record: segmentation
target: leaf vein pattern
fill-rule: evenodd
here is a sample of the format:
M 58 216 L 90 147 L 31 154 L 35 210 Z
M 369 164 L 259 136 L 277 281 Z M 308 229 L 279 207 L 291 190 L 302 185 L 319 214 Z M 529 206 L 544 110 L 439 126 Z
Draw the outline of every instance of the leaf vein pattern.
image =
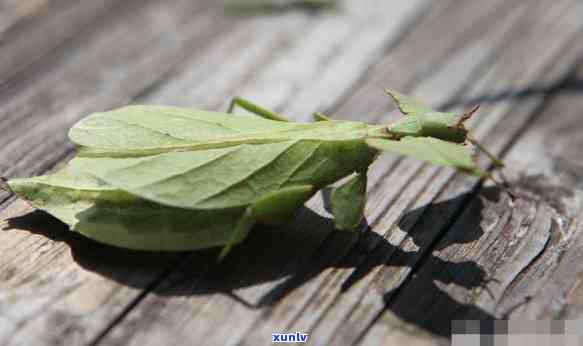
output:
M 435 152 L 440 156 L 447 162 L 456 168 L 458 161 L 454 160 L 452 160 L 451 156 L 450 156 L 445 152 L 441 150 L 440 150 L 438 146 L 430 145 L 428 147 Z
M 216 126 L 221 127 L 227 130 L 239 133 L 242 132 L 240 129 L 232 128 L 222 123 L 205 120 L 201 118 L 197 117 L 190 117 L 179 114 L 173 113 L 169 113 L 165 110 L 161 110 L 157 113 L 160 113 L 166 116 L 171 117 L 178 118 L 190 121 L 196 121 Z
M 197 203 L 204 203 L 213 198 L 221 194 L 226 192 L 240 184 L 248 181 L 252 177 L 259 172 L 273 164 L 277 159 L 286 153 L 299 141 L 296 140 L 294 141 L 290 141 L 290 145 L 280 152 L 273 158 L 267 162 L 263 165 L 254 169 L 251 173 L 232 183 L 227 186 L 223 189 L 206 197 Z
M 316 146 L 314 148 L 310 153 L 310 154 L 305 157 L 290 173 L 283 182 L 279 184 L 278 189 L 284 187 L 297 172 L 313 157 L 322 144 L 322 142 L 318 142 Z
M 151 133 L 161 135 L 181 142 L 185 142 L 187 141 L 183 138 L 173 136 L 170 134 L 165 132 L 141 125 L 137 123 L 127 122 L 129 121 L 118 119 L 113 118 L 109 118 L 107 119 L 121 124 L 122 124 L 143 129 Z
M 183 175 L 211 164 L 230 155 L 235 153 L 240 150 L 241 150 L 242 146 L 235 146 L 237 147 L 232 147 L 227 151 L 213 158 L 193 167 L 188 167 L 188 169 L 184 170 L 168 176 L 153 181 L 147 184 L 141 185 L 133 189 L 142 189 L 146 188 L 151 187 L 158 184 Z M 122 169 L 113 171 L 114 174 L 121 171 L 129 168 L 134 169 L 139 167 L 140 165 L 147 164 L 159 157 L 160 156 L 156 156 L 150 160 L 138 162 L 134 165 L 129 166 Z
M 79 130 L 91 135 L 94 136 L 101 138 L 107 142 L 108 142 L 111 147 L 115 147 L 117 144 L 108 137 L 103 135 L 98 132 L 95 132 L 90 130 L 89 131 L 87 127 L 78 127 L 77 130 Z M 89 147 L 88 146 L 81 144 L 78 145 L 85 147 Z

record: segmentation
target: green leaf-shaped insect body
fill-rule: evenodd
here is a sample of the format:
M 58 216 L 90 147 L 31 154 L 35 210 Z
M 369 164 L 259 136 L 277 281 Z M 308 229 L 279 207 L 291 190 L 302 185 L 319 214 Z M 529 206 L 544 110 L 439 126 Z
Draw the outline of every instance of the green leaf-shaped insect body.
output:
M 386 90 L 389 95 L 394 99 L 402 113 L 409 116 L 404 117 L 388 126 L 388 132 L 392 134 L 397 138 L 408 136 L 417 137 L 432 137 L 455 143 L 465 143 L 468 132 L 464 125 L 464 121 L 470 118 L 477 108 L 463 115 L 447 112 L 436 112 L 414 99 L 391 90 Z
M 346 177 L 351 177 L 333 191 L 331 199 L 336 228 L 343 230 L 356 229 L 361 220 L 365 204 L 367 168 L 382 150 L 404 154 L 439 165 L 450 167 L 479 176 L 487 176 L 472 159 L 471 153 L 464 144 L 467 132 L 463 127 L 464 116 L 434 112 L 414 99 L 390 91 L 405 116 L 392 125 L 372 125 L 351 121 L 337 121 L 316 113 L 314 123 L 289 122 L 283 116 L 242 99 L 234 99 L 228 113 L 209 112 L 164 106 L 130 106 L 107 112 L 92 114 L 72 127 L 68 136 L 78 147 L 78 154 L 62 170 L 50 175 L 8 181 L 9 188 L 20 197 L 60 219 L 76 231 L 100 242 L 133 249 L 175 251 L 224 246 L 221 257 L 235 244 L 243 240 L 255 223 L 277 225 L 289 220 L 298 209 L 319 190 Z M 231 114 L 236 105 L 256 115 Z M 419 124 L 417 128 L 408 124 L 411 118 Z

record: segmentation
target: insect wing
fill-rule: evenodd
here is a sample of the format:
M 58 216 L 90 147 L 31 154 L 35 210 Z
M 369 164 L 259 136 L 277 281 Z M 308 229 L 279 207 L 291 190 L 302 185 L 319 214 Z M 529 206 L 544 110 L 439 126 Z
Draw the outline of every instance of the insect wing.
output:
M 404 114 L 421 114 L 429 112 L 432 112 L 432 109 L 422 102 L 415 98 L 410 96 L 404 95 L 396 91 L 388 89 L 385 89 L 386 93 L 392 98 L 398 107 L 400 111 Z
M 164 251 L 177 251 L 211 247 L 224 244 L 243 215 L 245 209 L 237 208 L 206 211 L 200 211 L 169 207 L 151 202 L 106 184 L 90 175 L 81 173 L 70 165 L 54 174 L 24 179 L 14 179 L 9 181 L 10 186 L 18 196 L 27 200 L 36 207 L 49 213 L 68 225 L 75 231 L 102 243 L 134 249 Z
M 261 118 L 232 114 L 202 111 L 176 107 L 135 105 L 106 112 L 92 114 L 75 124 L 69 132 L 69 137 L 73 142 L 81 147 L 80 154 L 90 156 L 148 155 L 175 150 L 180 150 L 210 143 L 219 146 L 224 142 L 243 140 L 247 138 L 258 138 L 262 134 L 266 134 L 293 129 L 297 124 L 274 121 Z
M 115 187 L 154 202 L 169 206 L 192 209 L 212 209 L 249 206 L 258 198 L 287 187 L 303 185 L 325 186 L 352 172 L 356 161 L 366 159 L 365 154 L 370 151 L 366 146 L 358 145 L 356 141 L 345 143 L 310 141 L 297 140 L 255 145 L 246 144 L 224 148 L 202 150 L 169 152 L 150 156 L 114 158 L 77 157 L 69 163 L 79 170 L 91 175 Z M 366 151 L 359 151 L 362 146 Z
M 409 156 L 438 165 L 442 166 L 455 168 L 468 173 L 479 176 L 485 176 L 486 172 L 482 171 L 477 165 L 473 159 L 472 154 L 465 146 L 429 137 L 405 137 L 398 141 L 394 140 L 375 138 L 367 139 L 366 142 L 371 147 L 385 151 L 388 151 Z

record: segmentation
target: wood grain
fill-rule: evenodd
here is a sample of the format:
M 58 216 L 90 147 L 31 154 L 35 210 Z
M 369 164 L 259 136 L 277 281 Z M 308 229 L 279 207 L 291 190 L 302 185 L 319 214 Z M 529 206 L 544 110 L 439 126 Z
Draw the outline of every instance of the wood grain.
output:
M 228 288 L 236 287 L 236 298 L 254 306 L 276 304 L 274 307 L 269 306 L 256 312 L 256 322 L 250 326 L 244 340 L 250 344 L 265 343 L 267 334 L 274 330 L 309 330 L 317 336 L 322 345 L 327 343 L 326 335 L 317 329 L 312 331 L 313 326 L 338 323 L 328 330 L 328 335 L 332 335 L 340 330 L 346 330 L 346 321 L 341 319 L 344 315 L 330 312 L 333 303 L 327 305 L 326 301 L 334 302 L 341 301 L 343 306 L 351 306 L 358 297 L 351 297 L 346 294 L 335 294 L 345 284 L 337 277 L 343 274 L 351 281 L 350 270 L 339 270 L 333 267 L 342 266 L 343 257 L 337 257 L 351 249 L 354 243 L 354 239 L 338 246 L 330 246 L 328 242 L 321 245 L 320 241 L 326 238 L 328 234 L 319 235 L 319 241 L 303 242 L 313 245 L 302 246 L 299 256 L 306 256 L 307 258 L 292 260 L 280 260 L 284 263 L 270 270 L 273 276 L 283 273 L 292 272 L 294 276 L 286 281 L 276 280 L 270 284 L 265 284 L 260 281 L 258 286 L 240 288 L 235 284 L 230 283 L 230 279 L 235 279 L 241 275 L 252 276 L 254 272 L 264 271 L 252 263 L 272 263 L 277 261 L 270 252 L 255 256 L 260 258 L 250 260 L 243 258 L 234 260 L 236 268 L 226 273 L 219 269 L 220 277 L 225 278 L 222 284 Z M 208 303 L 207 299 L 196 298 L 195 302 L 209 307 L 204 310 L 191 311 L 192 303 L 186 304 L 182 298 L 175 304 L 168 305 L 168 299 L 155 296 L 146 298 L 144 302 L 128 315 L 128 319 L 120 324 L 119 340 L 115 329 L 112 333 L 112 341 L 121 343 L 130 342 L 142 343 L 148 340 L 160 340 L 165 334 L 156 331 L 154 326 L 148 326 L 146 336 L 143 340 L 141 335 L 132 334 L 124 340 L 123 335 L 129 330 L 135 333 L 133 329 L 124 327 L 124 323 L 135 325 L 135 321 L 145 318 L 152 321 L 158 320 L 158 316 L 166 311 L 184 311 L 180 316 L 196 315 L 187 318 L 189 322 L 181 321 L 181 329 L 174 331 L 185 337 L 199 335 L 205 335 L 212 342 L 224 341 L 224 336 L 228 331 L 232 336 L 233 332 L 232 326 L 242 322 L 234 322 L 248 319 L 250 314 L 247 306 L 228 303 L 234 298 L 230 297 L 215 297 L 212 303 Z M 526 8 L 522 7 L 516 10 L 520 14 L 507 17 L 507 26 L 499 26 L 498 30 L 494 30 L 493 37 L 498 37 L 500 48 L 505 48 L 507 43 L 503 40 L 519 15 L 525 20 L 529 19 L 533 12 L 524 12 Z M 414 187 L 409 194 L 404 196 L 402 204 L 398 205 L 393 215 L 396 219 L 410 200 L 419 194 L 419 189 L 426 189 L 425 184 L 420 184 Z M 470 76 L 472 71 L 491 63 L 494 52 L 485 56 L 482 64 L 478 61 L 473 61 L 476 65 L 469 64 L 466 76 Z M 185 287 L 201 286 L 204 293 L 208 279 L 197 277 L 193 280 L 186 280 Z M 443 185 L 433 180 L 436 186 L 434 190 L 430 190 L 425 199 L 420 199 L 417 203 L 422 206 L 431 200 Z M 460 51 L 468 57 L 477 51 L 485 52 L 485 49 L 468 50 L 466 46 L 461 46 Z M 206 269 L 193 265 L 200 259 L 189 261 L 181 268 L 196 268 L 195 272 Z M 306 227 L 304 222 L 292 228 L 292 231 L 300 232 Z M 386 202 L 394 201 L 394 197 L 380 204 L 381 208 L 380 212 L 386 212 Z M 385 194 L 390 194 L 390 187 L 383 185 L 383 189 L 376 187 Z M 378 222 L 380 227 L 385 227 L 391 220 Z M 240 342 L 244 339 L 235 337 L 229 342 L 236 343 Z M 401 186 L 405 185 L 397 181 L 391 181 L 391 185 Z M 578 29 L 572 27 L 566 32 L 571 35 Z M 166 306 L 160 311 L 158 307 L 162 300 Z M 321 212 L 317 203 L 309 206 Z M 407 166 L 403 171 L 416 171 Z M 390 244 L 388 249 L 384 246 L 383 253 L 390 251 Z M 540 67 L 534 66 L 533 71 L 540 71 Z M 414 175 L 416 179 L 422 180 L 423 176 Z M 372 203 L 377 205 L 375 198 L 371 196 Z M 327 253 L 324 248 L 330 248 L 332 253 Z M 440 77 L 444 79 L 449 75 L 444 73 Z M 532 75 L 530 80 L 521 82 L 527 83 L 536 77 Z M 359 258 L 358 254 L 351 254 L 346 257 L 354 256 Z M 468 182 L 462 187 L 468 190 Z M 398 188 L 395 194 L 404 192 Z M 371 114 L 360 111 L 356 114 Z M 189 276 L 181 274 L 175 274 L 180 277 Z M 381 263 L 377 257 L 374 263 Z M 487 42 L 497 42 L 490 38 Z M 372 308 L 369 304 L 362 308 Z M 220 323 L 224 328 L 216 327 Z M 500 14 L 499 10 L 491 13 Z M 366 293 L 372 292 L 368 287 Z M 303 250 L 308 246 L 313 248 Z M 305 267 L 314 269 L 304 270 Z M 458 73 L 465 70 L 458 69 Z M 303 239 L 304 235 L 297 235 Z M 234 277 L 228 275 L 239 274 Z M 507 85 L 511 83 L 506 79 Z M 542 12 L 542 7 L 537 9 Z M 359 272 L 356 276 L 363 275 Z M 318 278 L 312 277 L 318 274 Z M 536 36 L 532 35 L 533 41 Z M 310 238 L 317 236 L 313 234 Z M 323 279 L 319 280 L 320 275 Z M 354 337 L 358 336 L 357 332 Z
M 124 273 L 122 257 L 116 260 L 116 251 L 80 240 L 82 245 L 75 246 L 74 236 L 63 232 L 62 226 L 53 224 L 44 225 L 48 216 L 35 214 L 44 222 L 34 224 L 35 217 L 28 216 L 20 224 L 15 214 L 31 212 L 25 204 L 17 202 L 1 218 L 7 220 L 9 232 L 2 232 L 3 273 L 7 273 L 3 285 L 3 298 L 0 304 L 3 318 L 0 338 L 3 344 L 26 342 L 42 344 L 67 342 L 77 344 L 90 341 L 133 301 L 145 288 L 159 277 L 164 268 L 175 261 L 176 256 L 162 256 L 133 254 L 139 266 Z M 134 60 L 134 71 L 129 74 L 126 86 L 118 84 L 119 90 L 108 90 L 99 97 L 93 94 L 94 88 L 82 88 L 82 84 L 101 79 L 104 86 L 109 84 L 104 74 L 112 75 L 119 68 L 125 69 L 123 55 L 106 59 L 109 54 L 90 40 L 84 40 L 75 57 L 59 68 L 41 66 L 39 70 L 47 69 L 45 75 L 40 75 L 36 90 L 24 89 L 29 95 L 23 95 L 21 100 L 13 100 L 15 109 L 30 104 L 33 108 L 23 110 L 33 122 L 33 129 L 21 130 L 29 135 L 14 137 L 13 151 L 5 151 L 7 159 L 20 155 L 27 157 L 34 153 L 26 150 L 36 145 L 38 171 L 42 172 L 64 157 L 71 148 L 65 145 L 65 131 L 53 129 L 66 126 L 85 114 L 84 108 L 92 106 L 81 101 L 83 96 L 97 107 L 114 107 L 120 99 L 132 99 L 142 92 L 162 75 L 166 77 L 169 72 L 169 59 L 179 62 L 183 56 L 192 57 L 189 63 L 196 64 L 198 55 L 191 53 L 193 47 L 224 31 L 219 30 L 222 23 L 215 19 L 216 26 L 209 26 L 210 20 L 188 27 L 181 37 L 183 44 L 168 42 L 164 54 L 143 57 L 143 62 Z M 168 23 L 167 16 L 174 18 L 194 19 L 189 10 L 200 8 L 199 4 L 185 1 L 175 7 L 165 7 L 166 12 L 160 13 L 160 4 L 142 7 L 140 11 L 132 11 L 132 16 L 123 15 L 107 23 L 102 32 L 92 33 L 94 39 L 107 44 L 126 44 L 124 54 L 140 56 L 145 44 L 156 44 L 155 39 L 181 22 Z M 107 253 L 111 261 L 95 268 L 90 252 L 83 246 L 96 246 L 97 258 Z M 112 278 L 97 274 L 110 270 L 114 277 L 130 279 L 123 287 L 110 284 Z M 134 26 L 147 27 L 140 39 L 122 34 Z M 55 103 L 48 114 L 38 111 L 47 98 Z M 55 79 L 61 80 L 61 93 L 69 99 L 57 98 L 55 93 L 60 91 L 51 84 Z M 15 174 L 29 174 L 30 165 L 23 165 L 24 169 L 10 167 Z M 225 31 L 238 28 L 245 32 L 244 20 L 235 23 Z M 119 32 L 118 39 L 127 43 L 111 40 L 116 28 Z M 86 300 L 80 311 L 69 308 Z M 91 66 L 101 59 L 104 64 L 98 69 Z M 32 234 L 15 230 L 31 228 Z M 59 280 L 57 285 L 46 277 Z M 46 265 L 54 269 L 45 272 Z M 8 127 L 4 128 L 6 134 L 11 133 Z M 161 15 L 159 22 L 152 20 Z M 91 59 L 97 52 L 102 55 Z M 78 93 L 69 94 L 72 89 Z M 47 313 L 39 315 L 40 310 Z M 206 11 L 201 16 L 210 14 Z M 135 77 L 144 76 L 143 80 Z
M 219 11 L 199 2 L 185 1 L 172 2 L 172 6 L 166 6 L 151 0 L 137 8 L 125 7 L 96 26 L 61 47 L 67 54 L 58 54 L 40 61 L 18 75 L 17 81 L 9 84 L 10 88 L 0 93 L 1 108 L 0 113 L 0 169 L 3 176 L 9 177 L 39 174 L 62 160 L 72 149 L 66 138 L 66 131 L 76 120 L 93 111 L 110 108 L 126 103 L 159 79 L 165 77 L 175 62 L 180 62 L 185 54 L 191 54 L 192 48 L 203 44 L 220 32 L 221 21 L 215 20 L 216 27 L 212 27 L 208 11 Z M 139 37 L 128 35 L 134 27 L 144 27 Z M 165 43 L 163 51 L 144 54 L 158 46 L 159 41 Z M 193 14 L 198 14 L 202 19 L 187 27 L 182 24 L 186 21 L 197 19 Z M 185 26 L 185 32 L 178 37 L 169 34 Z M 0 201 L 7 199 L 3 193 Z
M 304 121 L 317 109 L 339 118 L 385 123 L 398 116 L 380 87 L 388 86 L 415 94 L 440 108 L 460 110 L 481 103 L 481 113 L 472 120 L 473 135 L 508 160 L 507 174 L 519 196 L 515 202 L 493 185 L 414 161 L 387 154 L 369 172 L 369 201 L 361 234 L 335 233 L 327 211 L 326 192 L 299 211 L 293 223 L 282 229 L 259 228 L 221 264 L 214 264 L 217 249 L 177 254 L 140 253 L 103 246 L 69 232 L 63 224 L 21 202 L 0 194 L 0 344 L 53 344 L 269 344 L 272 331 L 311 333 L 311 345 L 412 343 L 421 345 L 447 344 L 451 319 L 534 318 L 576 318 L 582 309 L 579 257 L 582 201 L 579 141 L 582 43 L 581 3 L 576 0 L 518 2 L 394 1 L 367 0 L 367 6 L 346 0 L 341 11 L 320 12 L 292 11 L 245 16 L 227 16 L 218 5 L 204 1 L 69 2 L 64 0 L 36 1 L 27 9 L 6 0 L 0 2 L 10 20 L 0 27 L 0 45 L 11 47 L 9 55 L 0 55 L 0 172 L 7 177 L 44 173 L 67 158 L 73 151 L 66 138 L 66 129 L 85 114 L 130 103 L 159 103 L 221 110 L 232 96 L 240 95 Z
M 0 17 L 0 23 L 4 23 L 0 28 L 0 89 L 11 88 L 11 81 L 15 79 L 17 74 L 25 69 L 35 61 L 42 59 L 52 51 L 57 53 L 59 46 L 70 40 L 84 30 L 89 30 L 98 20 L 105 20 L 106 16 L 111 14 L 117 2 L 113 1 L 99 1 L 87 2 L 56 0 L 35 0 L 31 1 L 21 1 L 11 4 L 4 9 L 0 6 L 0 13 L 6 13 L 7 18 L 4 22 Z
M 155 101 L 160 96 L 158 82 L 165 84 L 167 89 L 177 91 L 185 74 L 204 88 L 205 81 L 220 80 L 230 83 L 199 95 L 195 101 L 212 106 L 211 97 L 220 97 L 222 103 L 241 79 L 234 74 L 242 70 L 251 74 L 259 57 L 267 61 L 274 55 L 274 47 L 284 49 L 295 40 L 303 38 L 301 29 L 314 20 L 304 14 L 293 13 L 284 17 L 238 19 L 228 26 L 218 20 L 209 12 L 200 14 L 201 18 L 209 17 L 208 21 L 198 21 L 198 25 L 189 27 L 182 37 L 194 36 L 189 45 L 170 45 L 171 50 L 144 57 L 144 63 L 135 62 L 134 70 L 125 70 L 127 83 L 108 90 L 83 87 L 84 78 L 79 78 L 81 73 L 94 82 L 107 83 L 102 74 L 110 74 L 124 64 L 123 56 L 108 57 L 103 45 L 121 46 L 124 40 L 132 40 L 130 47 L 126 46 L 125 56 L 138 55 L 153 38 L 172 29 L 165 20 L 161 19 L 158 27 L 148 22 L 149 30 L 142 32 L 139 40 L 122 35 L 130 26 L 145 26 L 139 20 L 151 20 L 152 15 L 166 17 L 170 14 L 158 14 L 161 5 L 153 4 L 133 13 L 134 18 L 124 14 L 105 23 L 101 33 L 97 30 L 81 41 L 71 43 L 75 49 L 68 61 L 59 61 L 62 66 L 36 66 L 40 81 L 33 90 L 22 87 L 21 99 L 12 101 L 7 107 L 30 104 L 34 107 L 41 107 L 38 101 L 46 99 L 58 101 L 62 108 L 44 104 L 52 110 L 40 124 L 34 118 L 42 115 L 37 109 L 26 109 L 26 117 L 8 112 L 3 120 L 15 119 L 13 123 L 6 123 L 5 131 L 8 147 L 2 152 L 16 163 L 19 156 L 30 157 L 32 153 L 25 151 L 32 145 L 54 140 L 50 146 L 38 146 L 36 158 L 29 158 L 38 165 L 37 170 L 42 172 L 66 155 L 70 147 L 63 146 L 65 130 L 56 134 L 53 129 L 64 128 L 94 107 L 114 107 L 119 103 L 136 98 L 141 102 Z M 131 306 L 141 293 L 160 277 L 166 266 L 172 264 L 176 257 L 162 258 L 153 266 L 148 266 L 133 276 L 116 267 L 115 260 L 95 270 L 101 275 L 96 275 L 83 266 L 84 249 L 79 256 L 76 245 L 69 248 L 61 242 L 50 242 L 45 245 L 56 259 L 53 264 L 57 273 L 67 273 L 71 280 L 64 280 L 59 286 L 47 281 L 25 280 L 32 287 L 16 296 L 11 293 L 6 299 L 14 303 L 5 306 L 10 317 L 3 343 L 16 342 L 25 336 L 30 342 L 70 340 L 74 343 L 90 341 L 116 320 L 110 316 L 123 315 L 124 309 Z M 29 237 L 22 233 L 6 232 L 1 235 L 11 238 L 3 243 L 8 246 L 4 252 L 12 251 L 6 262 L 6 272 L 13 273 L 18 270 L 13 266 L 27 256 L 26 248 L 42 241 L 43 237 Z M 31 227 L 26 223 L 10 223 L 18 215 L 30 211 L 20 202 L 11 206 L 3 217 L 8 219 L 8 229 L 34 228 L 39 233 L 50 233 L 52 229 L 37 229 L 38 225 Z M 98 301 L 80 319 L 80 313 L 70 310 L 69 303 L 54 303 L 62 301 L 84 299 L 93 295 L 104 298 L 108 303 L 103 305 Z M 209 65 L 217 62 L 217 55 L 229 51 L 233 61 L 248 61 L 237 68 L 225 69 L 224 73 L 209 74 Z M 194 9 L 196 4 L 183 3 L 172 8 L 174 19 L 190 16 L 187 5 Z M 268 32 L 264 40 L 252 41 L 243 51 L 237 43 L 251 39 L 256 32 Z M 31 169 L 30 161 L 20 167 L 9 167 L 8 174 L 30 174 Z M 195 54 L 185 53 L 200 42 L 194 39 L 202 39 L 210 45 L 209 50 L 199 50 Z M 35 291 L 43 291 L 43 301 L 36 304 L 30 304 L 30 295 Z M 10 287 L 23 287 L 23 282 L 10 275 L 6 285 Z M 57 78 L 66 81 L 70 77 L 69 85 L 55 87 L 49 83 Z M 107 270 L 115 272 L 113 278 L 128 278 L 119 290 L 119 283 L 107 274 Z M 331 19 L 328 31 L 343 23 Z M 363 18 L 349 12 L 346 16 L 355 16 L 354 22 L 362 23 Z M 16 136 L 8 138 L 13 132 L 28 133 L 29 137 Z M 48 311 L 37 319 L 31 319 L 40 309 Z M 38 266 L 46 264 L 33 262 L 31 271 L 41 270 Z M 101 95 L 89 94 L 92 90 L 103 90 Z M 266 31 L 276 23 L 280 24 L 277 30 Z M 62 87 L 61 98 L 57 100 L 55 93 Z M 99 246 L 97 250 L 109 253 L 113 251 Z M 173 58 L 176 63 L 168 65 L 168 58 Z M 51 154 L 60 155 L 51 162 Z M 118 31 L 118 42 L 112 39 Z M 147 78 L 139 80 L 146 70 Z M 221 97 L 210 92 L 223 92 Z M 115 259 L 115 252 L 107 256 Z M 24 118 L 25 122 L 18 122 L 18 118 Z M 176 29 L 182 23 L 176 21 Z M 59 323 L 54 325 L 55 315 Z M 211 34 L 220 39 L 213 40 Z M 50 336 L 45 332 L 51 328 Z M 215 26 L 208 26 L 213 21 Z
M 504 117 L 493 116 L 491 134 L 484 140 L 489 146 L 504 151 L 511 147 L 524 164 L 515 163 L 511 154 L 506 172 L 521 197 L 512 204 L 507 195 L 487 186 L 477 197 L 467 202 L 468 206 L 463 213 L 431 249 L 412 278 L 395 292 L 392 287 L 382 287 L 387 305 L 384 311 L 369 323 L 369 329 L 361 341 L 365 344 L 390 337 L 393 332 L 403 329 L 394 327 L 405 322 L 415 333 L 420 328 L 445 337 L 449 336 L 450 320 L 458 319 L 522 318 L 526 317 L 514 314 L 514 310 L 528 301 L 532 292 L 539 292 L 547 299 L 547 303 L 556 298 L 541 291 L 541 271 L 551 270 L 560 253 L 555 243 L 562 227 L 560 220 L 580 214 L 580 199 L 567 192 L 573 189 L 557 183 L 543 168 L 557 161 L 541 147 L 509 136 L 507 141 L 500 141 L 510 132 L 522 133 L 531 123 L 533 118 L 546 118 L 556 123 L 569 122 L 569 116 L 546 111 L 546 105 L 552 95 L 563 91 L 566 76 L 571 79 L 572 68 L 583 54 L 583 46 L 572 36 L 557 49 L 568 63 L 563 64 L 549 57 L 545 67 L 541 66 L 538 73 L 530 77 L 530 81 L 520 86 L 501 86 L 489 79 L 490 90 L 476 96 L 468 96 L 456 102 L 466 104 L 467 100 L 497 104 L 506 109 Z M 547 52 L 548 44 L 535 43 L 544 36 L 533 35 L 531 48 L 515 45 L 509 49 L 509 58 L 514 60 L 531 53 L 542 63 L 540 52 Z M 421 233 L 433 228 L 434 220 L 440 215 L 438 209 L 432 212 L 433 206 L 427 212 L 420 224 L 413 227 Z M 535 25 L 551 37 L 557 33 L 544 19 Z M 501 74 L 513 79 L 528 79 L 526 70 L 521 70 L 519 75 L 510 71 Z M 581 9 L 578 3 L 572 7 L 558 7 L 555 14 Z M 540 141 L 553 132 L 538 132 L 536 136 Z M 572 33 L 576 35 L 582 29 L 576 24 Z M 391 270 L 382 277 L 386 280 L 394 275 Z M 522 36 L 520 44 L 528 44 L 528 37 Z M 558 203 L 571 211 L 552 207 Z

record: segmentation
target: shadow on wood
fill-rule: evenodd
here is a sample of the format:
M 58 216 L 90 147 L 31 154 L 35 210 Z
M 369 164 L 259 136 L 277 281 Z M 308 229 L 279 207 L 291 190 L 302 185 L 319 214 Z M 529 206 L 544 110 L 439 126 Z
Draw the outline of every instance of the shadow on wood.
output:
M 583 90 L 583 78 L 582 74 L 583 58 L 574 64 L 574 68 L 567 74 L 565 78 L 559 79 L 550 83 L 535 83 L 524 88 L 515 90 L 511 89 L 506 90 L 502 90 L 498 92 L 486 93 L 467 99 L 455 99 L 450 101 L 443 105 L 442 109 L 450 109 L 456 107 L 471 107 L 477 105 L 481 105 L 505 101 L 509 99 L 524 99 L 536 97 L 549 97 L 561 94 L 573 93 L 580 94 Z
M 224 7 L 227 14 L 234 16 L 254 16 L 277 15 L 290 11 L 308 11 L 313 14 L 317 14 L 321 11 L 340 11 L 340 7 L 336 0 L 331 0 L 311 1 L 301 0 L 295 1 L 293 0 L 282 3 L 277 3 L 270 1 L 255 1 L 255 3 L 251 3 L 239 0 L 232 0 L 230 1 L 225 1 Z
M 480 191 L 481 198 L 476 198 L 469 192 L 446 201 L 415 209 L 403 215 L 399 222 L 399 228 L 408 233 L 415 245 L 425 252 L 420 259 L 417 251 L 413 252 L 396 251 L 379 275 L 378 285 L 380 290 L 384 292 L 383 297 L 385 308 L 404 321 L 433 334 L 439 335 L 447 338 L 451 337 L 451 320 L 491 320 L 496 318 L 493 314 L 471 303 L 464 303 L 455 299 L 439 287 L 451 285 L 463 288 L 467 290 L 480 289 L 488 290 L 487 286 L 491 281 L 486 272 L 479 265 L 470 260 L 451 262 L 436 256 L 435 251 L 445 250 L 451 246 L 472 243 L 480 239 L 484 234 L 482 223 L 484 207 L 482 198 L 498 202 L 501 192 L 498 188 L 488 187 Z M 441 215 L 448 215 L 453 205 L 464 205 L 464 214 L 471 213 L 464 218 L 463 232 L 451 232 L 453 224 L 459 220 L 459 215 L 455 215 L 437 233 L 434 229 L 436 223 L 435 218 Z M 411 271 L 405 281 L 396 287 L 391 277 L 395 275 L 396 270 L 387 266 L 410 267 Z M 436 239 L 430 238 L 436 233 L 440 234 Z M 373 323 L 378 323 L 381 313 Z M 417 270 L 422 267 L 426 270 Z
M 414 271 L 418 265 L 419 255 L 415 252 L 404 252 L 370 230 L 368 224 L 363 224 L 363 232 L 345 232 L 335 231 L 331 220 L 321 216 L 306 208 L 301 208 L 296 216 L 294 224 L 282 229 L 262 227 L 256 227 L 245 242 L 235 247 L 223 262 L 215 263 L 220 249 L 211 249 L 191 252 L 173 253 L 145 252 L 122 249 L 100 244 L 68 230 L 67 226 L 42 211 L 35 211 L 25 215 L 9 219 L 7 230 L 14 229 L 25 230 L 45 236 L 57 242 L 64 242 L 70 247 L 72 257 L 79 266 L 125 285 L 147 290 L 159 296 L 179 296 L 225 294 L 250 308 L 263 308 L 268 314 L 271 307 L 320 275 L 328 275 L 329 270 L 352 270 L 351 274 L 347 275 L 337 291 L 333 292 L 340 300 L 357 283 L 379 266 L 412 267 Z M 447 306 L 441 321 L 426 321 L 418 308 L 410 309 L 401 305 L 393 306 L 388 298 L 395 295 L 395 291 L 383 292 L 373 287 L 369 287 L 369 294 L 378 295 L 393 312 L 403 319 L 436 334 L 449 336 L 449 320 L 459 318 L 491 319 L 495 318 L 477 307 L 456 302 L 435 285 L 434 280 L 446 284 L 456 284 L 467 288 L 482 287 L 487 280 L 485 272 L 474 262 L 451 263 L 430 255 L 423 260 L 436 269 L 429 277 L 411 279 L 428 281 L 423 292 L 417 292 L 420 296 L 417 302 L 426 302 L 429 308 L 436 303 Z M 462 238 L 455 238 L 454 242 L 472 242 L 484 234 L 480 226 L 481 217 L 478 211 L 474 224 L 467 226 L 468 231 Z M 400 226 L 404 231 L 408 231 L 408 220 L 416 219 L 427 210 L 425 206 L 404 214 Z M 454 199 L 432 205 L 431 209 L 449 208 L 459 199 L 468 199 L 467 193 Z M 426 248 L 427 239 L 412 233 L 413 241 Z M 441 248 L 450 245 L 441 243 Z

